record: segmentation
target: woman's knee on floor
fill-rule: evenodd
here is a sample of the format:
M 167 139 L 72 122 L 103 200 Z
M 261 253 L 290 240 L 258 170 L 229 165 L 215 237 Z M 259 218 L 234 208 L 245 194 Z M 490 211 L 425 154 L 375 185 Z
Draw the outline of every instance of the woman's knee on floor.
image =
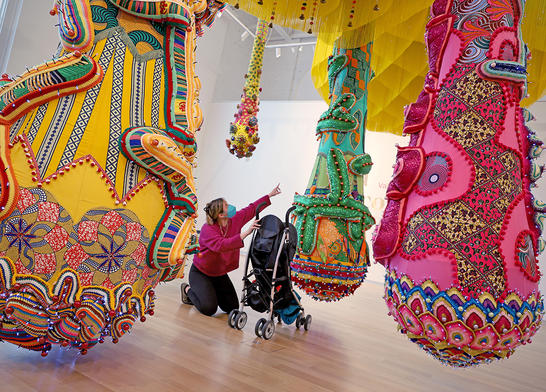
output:
M 199 308 L 198 309 L 201 313 L 207 316 L 211 316 L 215 314 L 217 310 L 217 306 L 212 306 L 210 305 L 205 307 Z
M 207 316 L 211 316 L 215 314 L 217 310 L 218 306 L 216 301 L 208 300 L 209 301 L 205 300 L 206 301 L 199 301 L 196 303 L 194 303 L 194 305 L 200 313 L 201 313 Z
M 222 311 L 226 313 L 230 313 L 232 309 L 238 309 L 239 307 L 239 302 L 236 296 L 234 298 L 230 298 L 227 300 L 221 301 L 220 300 L 218 305 Z

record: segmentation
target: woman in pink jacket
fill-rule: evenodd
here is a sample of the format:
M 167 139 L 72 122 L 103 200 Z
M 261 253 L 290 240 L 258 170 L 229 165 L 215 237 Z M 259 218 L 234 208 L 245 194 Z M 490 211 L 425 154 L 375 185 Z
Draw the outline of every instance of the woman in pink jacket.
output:
M 239 211 L 232 217 L 228 216 L 228 204 L 224 198 L 216 199 L 208 203 L 205 208 L 207 222 L 202 227 L 199 239 L 200 251 L 194 258 L 189 274 L 189 284 L 183 283 L 181 287 L 183 303 L 194 305 L 201 313 L 210 316 L 216 313 L 218 307 L 226 313 L 238 308 L 238 298 L 234 286 L 227 274 L 239 267 L 240 250 L 244 245 L 243 240 L 253 232 L 259 225 L 255 218 L 246 231 L 241 232 L 242 227 L 255 216 L 257 206 L 264 202 L 268 207 L 271 203 L 270 198 L 282 192 L 278 184 L 269 194 L 262 197 Z

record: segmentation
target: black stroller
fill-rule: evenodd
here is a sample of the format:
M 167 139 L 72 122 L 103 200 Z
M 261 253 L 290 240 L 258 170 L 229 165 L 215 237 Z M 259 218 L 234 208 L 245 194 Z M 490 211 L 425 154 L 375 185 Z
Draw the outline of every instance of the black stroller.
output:
M 262 313 L 269 313 L 268 318 L 260 318 L 255 327 L 256 336 L 269 340 L 275 332 L 275 317 L 278 322 L 284 321 L 288 325 L 295 321 L 297 329 L 302 325 L 305 330 L 309 330 L 312 320 L 311 314 L 306 316 L 298 295 L 293 289 L 290 274 L 290 268 L 289 264 L 296 250 L 297 232 L 294 226 L 289 221 L 289 216 L 294 207 L 287 211 L 284 224 L 277 216 L 267 215 L 260 220 L 260 228 L 253 233 L 251 244 L 246 261 L 243 279 L 243 287 L 239 309 L 232 310 L 228 317 L 228 323 L 230 327 L 241 330 L 245 325 L 247 320 L 247 315 L 243 310 L 245 306 L 249 306 L 256 311 Z M 257 207 L 256 219 L 259 219 L 259 213 L 261 205 Z M 249 260 L 253 270 L 249 271 Z

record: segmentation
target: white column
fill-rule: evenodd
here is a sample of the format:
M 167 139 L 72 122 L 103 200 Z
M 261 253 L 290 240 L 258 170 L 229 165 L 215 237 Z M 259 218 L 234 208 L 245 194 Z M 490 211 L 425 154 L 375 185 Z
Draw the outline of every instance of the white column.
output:
M 9 59 L 15 34 L 22 8 L 23 0 L 0 0 L 0 74 L 5 72 Z

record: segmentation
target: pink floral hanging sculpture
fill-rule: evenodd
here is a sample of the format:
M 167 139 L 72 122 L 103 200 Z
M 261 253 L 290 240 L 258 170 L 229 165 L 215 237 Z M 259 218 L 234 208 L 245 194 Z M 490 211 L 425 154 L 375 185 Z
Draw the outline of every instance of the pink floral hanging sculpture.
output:
M 407 108 L 404 133 L 411 137 L 408 147 L 399 147 L 393 177 L 387 191 L 388 205 L 374 237 L 373 247 L 375 258 L 387 268 L 385 296 L 389 312 L 412 341 L 445 363 L 456 366 L 465 366 L 510 356 L 517 346 L 528 343 L 540 325 L 544 308 L 538 289 L 539 273 L 536 257 L 543 247 L 540 235 L 544 204 L 533 199 L 530 188 L 543 171 L 530 160 L 540 152 L 540 143 L 524 123 L 531 116 L 518 104 L 526 94 L 526 70 L 529 53 L 522 40 L 520 26 L 523 13 L 523 0 L 436 0 L 432 6 L 426 36 L 430 69 L 423 89 L 416 102 Z

